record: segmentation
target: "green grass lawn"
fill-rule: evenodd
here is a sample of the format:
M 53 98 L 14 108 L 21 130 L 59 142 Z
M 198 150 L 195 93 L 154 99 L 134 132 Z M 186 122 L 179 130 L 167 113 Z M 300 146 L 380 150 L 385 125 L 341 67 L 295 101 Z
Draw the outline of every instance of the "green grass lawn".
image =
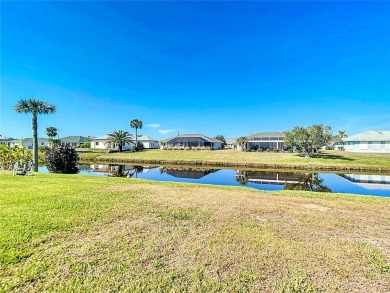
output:
M 82 160 L 88 160 L 93 159 L 98 161 L 113 160 L 121 160 L 130 162 L 145 161 L 155 161 L 168 164 L 176 163 L 181 164 L 190 164 L 196 162 L 205 162 L 212 164 L 218 165 L 222 163 L 227 164 L 246 164 L 250 167 L 294 168 L 317 168 L 321 169 L 344 168 L 360 168 L 365 169 L 390 171 L 390 154 L 371 154 L 353 153 L 337 151 L 325 151 L 310 158 L 306 158 L 296 153 L 250 152 L 245 152 L 230 150 L 204 151 L 147 150 L 140 152 L 132 153 L 128 152 L 107 154 L 104 152 L 89 152 L 89 150 L 80 150 L 79 154 Z
M 11 176 L 10 172 L 1 171 L 0 179 L 0 291 L 113 292 L 119 291 L 134 292 L 318 292 L 390 292 L 390 198 L 290 191 L 268 192 L 244 188 L 175 183 L 164 183 L 135 179 L 99 177 L 76 175 L 36 174 L 32 176 Z

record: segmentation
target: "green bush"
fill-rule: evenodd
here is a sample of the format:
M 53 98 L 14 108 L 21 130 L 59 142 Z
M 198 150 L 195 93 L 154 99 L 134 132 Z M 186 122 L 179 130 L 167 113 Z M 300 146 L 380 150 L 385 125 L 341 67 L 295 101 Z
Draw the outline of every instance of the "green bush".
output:
M 263 152 L 263 149 L 262 148 L 258 148 L 257 152 L 258 151 L 259 152 Z
M 267 147 L 266 152 L 270 152 L 269 147 L 268 149 Z
M 79 157 L 75 149 L 68 144 L 64 145 L 54 145 L 52 148 L 48 148 L 45 153 L 45 159 L 46 165 L 50 173 L 74 174 L 78 173 L 80 169 L 76 166 L 79 160 Z
M 273 151 L 276 153 L 280 152 L 279 151 L 276 147 Z

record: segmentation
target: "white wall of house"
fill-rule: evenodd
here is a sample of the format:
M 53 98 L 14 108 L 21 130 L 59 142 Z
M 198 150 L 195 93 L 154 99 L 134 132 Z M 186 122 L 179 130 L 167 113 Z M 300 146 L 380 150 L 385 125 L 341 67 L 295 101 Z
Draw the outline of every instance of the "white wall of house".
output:
M 157 141 L 144 141 L 140 140 L 144 146 L 144 148 L 149 149 L 158 149 L 159 147 L 159 142 Z
M 356 152 L 378 153 L 390 153 L 390 141 L 348 141 L 344 143 L 344 147 L 345 151 Z
M 107 140 L 93 140 L 95 139 L 91 140 L 91 148 L 98 149 L 118 149 L 118 148 L 117 144 L 107 142 L 109 141 Z M 131 144 L 126 143 L 122 148 L 122 150 L 128 150 L 133 148 L 134 146 L 135 145 L 131 143 Z

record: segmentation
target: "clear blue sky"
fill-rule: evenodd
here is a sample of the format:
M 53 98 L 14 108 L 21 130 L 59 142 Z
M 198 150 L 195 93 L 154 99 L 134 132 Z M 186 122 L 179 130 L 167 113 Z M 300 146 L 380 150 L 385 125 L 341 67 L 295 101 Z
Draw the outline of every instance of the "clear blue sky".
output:
M 31 137 L 31 119 L 29 115 L 16 114 L 13 109 L 18 100 L 35 97 L 57 105 L 58 113 L 39 117 L 39 135 L 44 136 L 45 128 L 51 125 L 60 129 L 60 136 L 75 135 L 99 136 L 118 129 L 132 131 L 128 123 L 135 118 L 141 119 L 145 126 L 139 133 L 159 138 L 165 138 L 181 133 L 201 132 L 210 136 L 221 134 L 227 137 L 236 137 L 262 131 L 285 131 L 296 125 L 307 126 L 316 123 L 331 125 L 336 130 L 346 130 L 349 135 L 366 130 L 390 130 L 390 2 L 320 2 L 316 1 L 250 2 L 103 2 L 75 1 L 7 2 L 1 1 L 1 87 L 0 134 L 9 137 Z

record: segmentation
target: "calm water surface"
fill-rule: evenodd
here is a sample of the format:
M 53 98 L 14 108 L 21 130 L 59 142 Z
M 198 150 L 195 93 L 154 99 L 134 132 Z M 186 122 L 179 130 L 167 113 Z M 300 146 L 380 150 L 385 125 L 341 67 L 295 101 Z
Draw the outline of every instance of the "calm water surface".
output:
M 245 186 L 263 190 L 303 190 L 325 192 L 350 193 L 365 195 L 370 195 L 390 197 L 390 174 L 384 175 L 361 174 L 345 173 L 315 173 L 291 172 L 283 172 L 272 170 L 260 171 L 256 171 L 224 169 L 203 169 L 183 167 L 147 166 L 119 165 L 111 165 L 95 164 L 93 165 L 79 165 L 81 170 L 79 174 L 84 174 L 94 176 L 111 176 L 116 177 L 139 178 L 159 181 L 182 182 L 207 184 L 237 186 Z M 39 167 L 40 172 L 47 172 L 46 167 Z

